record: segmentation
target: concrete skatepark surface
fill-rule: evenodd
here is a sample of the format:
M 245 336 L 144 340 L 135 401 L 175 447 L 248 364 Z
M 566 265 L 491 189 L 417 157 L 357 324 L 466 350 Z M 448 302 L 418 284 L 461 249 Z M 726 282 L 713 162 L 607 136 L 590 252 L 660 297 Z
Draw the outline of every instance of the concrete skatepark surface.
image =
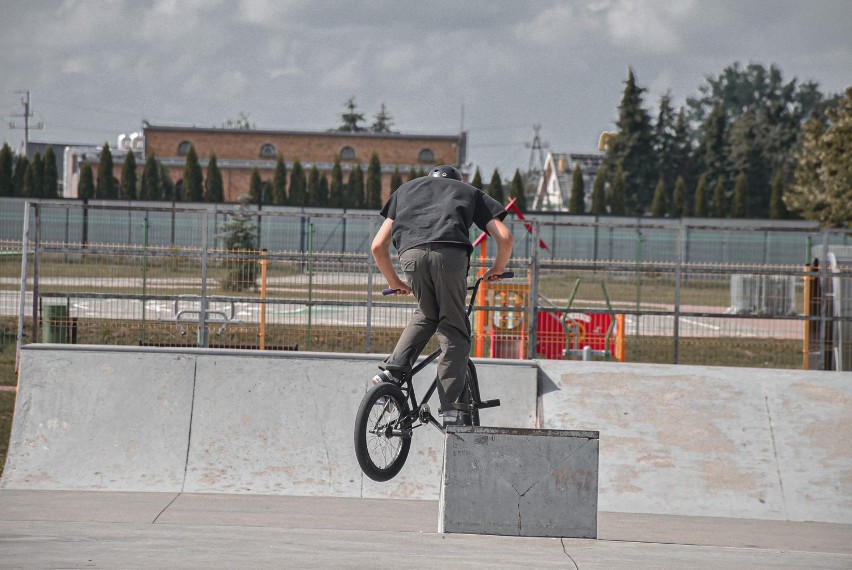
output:
M 664 568 L 851 568 L 852 557 L 852 374 L 749 369 L 544 361 L 477 361 L 484 398 L 501 397 L 503 407 L 482 411 L 483 426 L 600 430 L 599 541 L 439 534 L 437 502 L 443 445 L 439 431 L 429 428 L 415 437 L 410 458 L 397 479 L 383 485 L 362 477 L 352 450 L 352 425 L 357 404 L 376 369 L 376 355 L 262 354 L 231 351 L 32 345 L 24 348 L 9 455 L 0 484 L 0 567 L 360 567 L 396 565 L 407 550 L 417 563 L 442 564 L 456 560 L 473 567 Z

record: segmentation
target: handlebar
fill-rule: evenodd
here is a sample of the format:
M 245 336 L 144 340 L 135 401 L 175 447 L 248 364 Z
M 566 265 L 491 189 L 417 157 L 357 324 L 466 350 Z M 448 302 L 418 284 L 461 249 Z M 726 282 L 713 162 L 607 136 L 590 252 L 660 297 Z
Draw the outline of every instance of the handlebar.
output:
M 503 273 L 498 276 L 499 279 L 506 279 L 514 277 L 514 272 L 508 271 Z M 469 290 L 477 290 L 482 281 L 484 277 L 480 277 L 475 281 L 474 285 L 467 288 Z M 381 293 L 386 296 L 396 294 L 396 289 L 384 289 Z

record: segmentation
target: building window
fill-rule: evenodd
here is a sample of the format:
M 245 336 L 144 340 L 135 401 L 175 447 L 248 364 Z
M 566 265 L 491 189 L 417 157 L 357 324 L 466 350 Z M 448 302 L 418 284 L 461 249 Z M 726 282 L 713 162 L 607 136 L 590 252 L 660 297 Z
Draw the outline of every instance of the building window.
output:
M 275 158 L 276 152 L 274 145 L 270 143 L 266 143 L 261 146 L 260 151 L 260 156 L 264 158 Z
M 179 142 L 177 149 L 178 155 L 184 156 L 188 153 L 191 146 L 190 142 L 186 140 Z
M 340 154 L 340 160 L 356 160 L 356 155 L 355 151 L 351 146 L 346 146 L 341 149 Z
M 428 148 L 423 148 L 420 152 L 418 156 L 418 161 L 428 163 L 434 163 L 435 159 L 434 154 L 432 150 Z

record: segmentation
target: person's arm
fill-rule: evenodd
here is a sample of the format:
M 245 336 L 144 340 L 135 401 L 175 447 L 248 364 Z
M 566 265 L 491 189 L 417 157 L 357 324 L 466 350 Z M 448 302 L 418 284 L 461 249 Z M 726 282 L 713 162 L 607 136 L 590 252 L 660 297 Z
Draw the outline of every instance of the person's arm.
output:
M 409 285 L 400 279 L 394 267 L 390 256 L 389 249 L 392 243 L 392 228 L 393 220 L 386 218 L 373 240 L 371 247 L 371 251 L 377 266 L 383 276 L 386 280 L 390 289 L 395 290 L 397 294 L 407 294 L 412 293 Z
M 499 279 L 498 276 L 505 272 L 505 268 L 511 256 L 513 245 L 513 236 L 507 227 L 498 218 L 494 218 L 488 222 L 486 228 L 489 235 L 495 240 L 497 247 L 497 251 L 494 262 L 491 267 L 487 270 L 483 276 L 484 281 L 493 281 Z

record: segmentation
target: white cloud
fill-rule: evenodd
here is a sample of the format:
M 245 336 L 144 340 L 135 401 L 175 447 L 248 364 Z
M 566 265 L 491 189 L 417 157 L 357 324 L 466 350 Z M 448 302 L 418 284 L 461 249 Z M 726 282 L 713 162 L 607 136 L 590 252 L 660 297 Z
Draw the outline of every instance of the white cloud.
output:
M 656 54 L 670 53 L 683 47 L 678 31 L 678 24 L 689 19 L 695 12 L 696 0 L 618 0 L 609 9 L 606 16 L 609 34 L 614 42 L 620 46 Z

